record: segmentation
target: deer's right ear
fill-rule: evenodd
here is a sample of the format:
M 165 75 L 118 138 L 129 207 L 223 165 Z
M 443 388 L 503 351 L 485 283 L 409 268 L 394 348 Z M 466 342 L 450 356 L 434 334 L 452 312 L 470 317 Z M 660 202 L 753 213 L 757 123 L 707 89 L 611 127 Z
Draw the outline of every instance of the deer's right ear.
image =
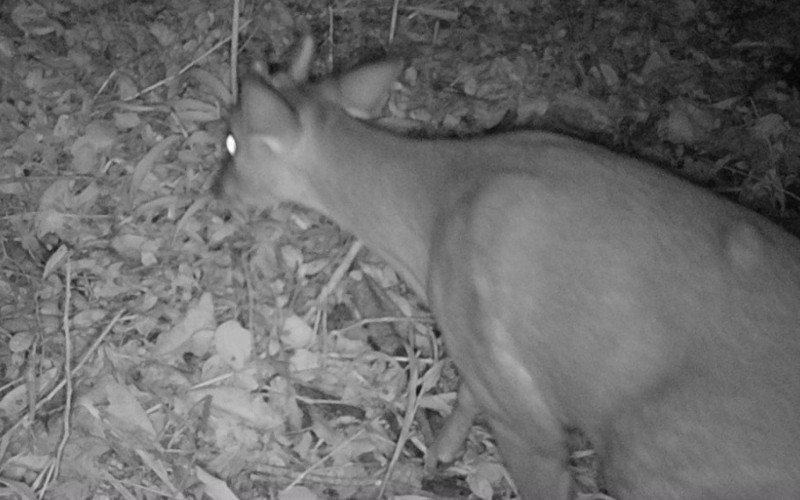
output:
M 363 119 L 375 118 L 380 112 L 391 92 L 392 83 L 397 80 L 405 65 L 403 60 L 388 60 L 361 66 L 342 75 L 329 83 L 333 84 L 336 92 L 335 98 L 340 105 L 352 116 Z
M 307 34 L 302 39 L 296 49 L 296 53 L 289 69 L 289 75 L 295 83 L 300 84 L 307 81 L 310 73 L 310 66 L 315 54 L 315 45 L 312 37 Z
M 240 92 L 238 110 L 240 133 L 237 137 L 239 150 L 244 146 L 241 141 L 255 140 L 267 144 L 274 153 L 281 153 L 293 144 L 301 134 L 301 125 L 295 109 L 288 103 L 279 90 L 273 87 L 257 75 L 248 75 L 243 79 Z
M 252 64 L 250 69 L 251 73 L 256 74 L 268 82 L 270 77 L 268 68 L 265 62 L 261 61 L 257 61 Z

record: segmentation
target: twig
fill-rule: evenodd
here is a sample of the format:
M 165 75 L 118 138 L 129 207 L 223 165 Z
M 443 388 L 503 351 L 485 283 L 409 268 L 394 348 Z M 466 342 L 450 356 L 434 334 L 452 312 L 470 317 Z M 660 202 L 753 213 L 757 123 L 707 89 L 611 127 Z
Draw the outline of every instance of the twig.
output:
M 334 14 L 332 4 L 330 1 L 328 4 L 328 44 L 327 67 L 328 72 L 332 71 L 334 62 Z
M 416 355 L 416 349 L 414 343 L 414 335 L 408 335 L 410 344 L 407 347 L 409 354 L 409 378 L 405 412 L 401 431 L 395 446 L 394 452 L 382 480 L 378 498 L 382 499 L 390 482 L 391 476 L 405 446 L 410 437 L 412 424 L 420 403 L 420 399 L 417 394 L 417 390 L 419 379 L 418 365 Z
M 95 93 L 92 99 L 94 101 L 102 94 L 109 85 L 112 80 L 116 77 L 119 71 L 116 69 L 114 69 L 103 82 Z
M 363 243 L 359 240 L 355 240 L 348 251 L 343 260 L 332 274 L 330 279 L 320 292 L 318 299 L 318 303 L 323 303 L 336 287 L 342 279 L 344 275 L 351 266 L 358 253 L 363 247 Z
M 70 324 L 71 286 L 71 262 L 68 256 L 65 268 L 65 293 L 63 311 L 62 325 L 64 336 L 64 379 L 66 390 L 63 414 L 63 434 L 56 451 L 55 457 L 49 465 L 44 482 L 38 493 L 39 498 L 43 498 L 52 482 L 58 478 L 66 446 L 70 435 L 71 415 L 73 395 L 73 389 L 71 369 L 72 350 Z
M 236 83 L 238 80 L 237 70 L 238 64 L 239 26 L 240 4 L 239 0 L 233 0 L 232 27 L 230 53 L 230 83 L 232 99 L 234 103 L 238 102 L 238 89 Z
M 392 44 L 395 35 L 397 24 L 398 13 L 399 5 L 399 0 L 394 0 L 393 5 L 391 16 L 388 43 Z
M 315 332 L 325 331 L 319 327 L 326 322 L 326 317 L 327 309 L 324 305 L 328 297 L 335 289 L 341 281 L 344 275 L 351 266 L 356 256 L 363 247 L 363 243 L 359 240 L 355 240 L 342 261 L 332 274 L 328 282 L 322 289 L 317 299 L 317 304 L 319 305 L 316 309 L 316 314 L 309 310 L 309 319 L 311 314 L 314 314 L 314 323 L 313 327 Z M 323 341 L 323 354 L 327 354 L 327 343 Z
M 331 330 L 329 333 L 333 335 L 337 334 L 341 334 L 350 330 L 371 324 L 382 323 L 399 323 L 403 322 L 424 323 L 432 324 L 436 322 L 431 316 L 386 316 L 382 317 L 365 318 L 335 330 Z
M 123 308 L 114 317 L 101 334 L 95 341 L 84 355 L 81 360 L 71 371 L 70 376 L 74 377 L 83 367 L 98 348 L 108 334 L 119 320 L 125 311 Z M 55 397 L 66 384 L 63 379 L 45 396 L 38 401 L 35 406 L 36 409 L 40 408 L 49 401 Z M 4 434 L 4 436 L 18 429 L 24 419 L 20 419 L 11 426 Z
M 65 350 L 65 360 L 64 364 L 65 382 L 65 402 L 63 422 L 63 435 L 56 454 L 56 470 L 53 478 L 57 478 L 67 442 L 70 435 L 71 414 L 73 398 L 72 352 L 71 334 L 70 325 L 71 285 L 71 262 L 68 257 L 66 264 L 66 290 L 64 302 L 63 328 L 64 332 Z
M 352 441 L 361 434 L 363 433 L 364 429 L 362 428 L 354 434 L 341 442 L 332 449 L 329 453 L 307 468 L 302 472 L 283 490 L 284 492 L 292 488 L 298 484 L 311 472 L 322 464 L 337 451 L 344 446 Z

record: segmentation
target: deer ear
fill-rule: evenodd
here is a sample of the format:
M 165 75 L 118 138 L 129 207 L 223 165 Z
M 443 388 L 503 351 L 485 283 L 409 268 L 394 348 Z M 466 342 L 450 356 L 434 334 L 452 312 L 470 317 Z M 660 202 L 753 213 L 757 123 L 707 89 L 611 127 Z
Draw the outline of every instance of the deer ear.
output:
M 390 60 L 361 66 L 338 77 L 336 84 L 338 92 L 337 99 L 340 106 L 353 116 L 360 118 L 371 118 L 377 115 L 388 98 L 392 84 L 398 77 L 404 66 L 404 60 Z
M 257 61 L 252 64 L 250 69 L 251 73 L 255 74 L 259 76 L 268 82 L 270 77 L 268 68 L 265 62 L 261 61 Z
M 238 124 L 241 129 L 238 140 L 257 140 L 266 144 L 275 153 L 281 153 L 293 144 L 299 137 L 301 133 L 300 121 L 295 110 L 284 98 L 279 91 L 268 84 L 260 77 L 256 75 L 247 75 L 242 82 L 238 111 L 239 119 Z
M 310 73 L 310 66 L 315 54 L 315 45 L 312 37 L 307 34 L 301 40 L 296 49 L 295 55 L 289 69 L 289 75 L 294 82 L 299 84 L 307 81 Z

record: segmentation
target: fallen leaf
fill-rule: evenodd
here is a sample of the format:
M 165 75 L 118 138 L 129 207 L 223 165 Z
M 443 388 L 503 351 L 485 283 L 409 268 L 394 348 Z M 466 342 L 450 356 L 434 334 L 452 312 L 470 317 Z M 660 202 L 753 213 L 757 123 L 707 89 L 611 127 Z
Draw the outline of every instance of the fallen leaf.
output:
M 303 486 L 295 486 L 278 493 L 278 500 L 320 500 L 319 496 L 311 490 Z
M 217 353 L 232 368 L 236 370 L 242 369 L 247 361 L 252 358 L 253 341 L 253 337 L 251 332 L 240 325 L 237 321 L 232 320 L 223 323 L 215 330 L 214 339 Z
M 212 295 L 206 291 L 197 301 L 191 305 L 184 318 L 168 332 L 160 335 L 154 349 L 154 354 L 158 355 L 177 354 L 191 339 L 194 334 L 202 330 L 215 330 L 214 309 L 214 305 Z
M 127 387 L 121 384 L 113 382 L 108 382 L 105 388 L 109 404 L 107 408 L 108 413 L 119 419 L 119 420 L 145 432 L 146 435 L 154 439 L 156 436 L 156 432 L 151 422 L 146 413 L 136 398 Z
M 261 395 L 233 387 L 226 386 L 216 388 L 195 390 L 190 392 L 191 399 L 198 401 L 210 395 L 212 408 L 219 414 L 227 414 L 238 418 L 251 427 L 263 430 L 271 430 L 283 424 L 283 417 L 272 409 L 263 399 Z
M 212 500 L 237 500 L 238 498 L 224 481 L 212 475 L 199 466 L 195 466 L 195 472 L 198 480 L 205 486 L 204 493 L 209 496 Z
M 316 340 L 316 336 L 313 329 L 303 320 L 299 317 L 295 315 L 290 315 L 284 322 L 281 337 L 282 342 L 287 346 L 293 348 L 301 348 L 310 346 Z

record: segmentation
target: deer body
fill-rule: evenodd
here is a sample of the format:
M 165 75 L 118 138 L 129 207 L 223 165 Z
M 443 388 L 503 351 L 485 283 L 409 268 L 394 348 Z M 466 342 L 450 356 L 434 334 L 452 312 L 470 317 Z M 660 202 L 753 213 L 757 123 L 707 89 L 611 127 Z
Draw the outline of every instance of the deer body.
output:
M 416 141 L 381 130 L 350 116 L 367 115 L 379 104 L 402 66 L 382 62 L 312 84 L 305 84 L 313 46 L 307 40 L 288 77 L 251 76 L 243 81 L 240 102 L 230 121 L 236 144 L 234 163 L 217 178 L 216 191 L 259 207 L 286 200 L 317 210 L 351 231 L 394 266 L 416 293 L 429 302 L 465 384 L 458 407 L 432 453 L 443 460 L 452 458 L 475 413 L 482 410 L 491 424 L 503 457 L 524 499 L 568 498 L 573 490 L 567 468 L 566 428 L 581 428 L 595 444 L 614 497 L 711 499 L 800 498 L 800 242 L 764 218 L 670 175 L 647 163 L 584 142 L 549 133 L 527 131 L 465 140 Z

